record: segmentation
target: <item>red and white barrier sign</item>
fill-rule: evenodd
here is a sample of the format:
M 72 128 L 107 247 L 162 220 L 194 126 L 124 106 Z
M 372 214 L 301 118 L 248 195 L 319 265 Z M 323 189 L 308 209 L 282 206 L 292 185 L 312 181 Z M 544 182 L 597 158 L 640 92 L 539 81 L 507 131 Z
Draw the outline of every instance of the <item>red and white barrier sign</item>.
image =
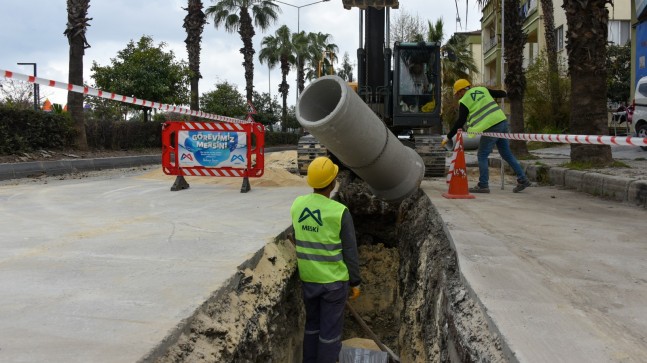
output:
M 251 177 L 261 177 L 264 172 L 264 126 L 258 123 L 248 124 L 219 123 L 215 122 L 182 122 L 172 121 L 164 123 L 162 131 L 162 168 L 164 173 L 168 175 L 189 176 Z
M 482 133 L 470 133 L 469 131 L 465 133 L 469 136 L 481 135 L 514 140 L 527 141 L 549 142 L 556 143 L 581 144 L 606 145 L 619 145 L 642 146 L 647 146 L 647 138 L 632 137 L 624 136 L 608 136 L 586 135 L 571 135 L 549 134 L 530 134 L 508 133 L 490 133 L 486 132 Z
M 14 79 L 22 81 L 61 89 L 65 90 L 94 96 L 131 104 L 159 109 L 165 111 L 180 113 L 218 121 L 242 124 L 247 124 L 254 121 L 244 120 L 197 111 L 171 105 L 139 99 L 108 92 L 93 88 L 80 86 L 41 78 L 1 69 L 0 74 L 3 74 L 6 79 Z

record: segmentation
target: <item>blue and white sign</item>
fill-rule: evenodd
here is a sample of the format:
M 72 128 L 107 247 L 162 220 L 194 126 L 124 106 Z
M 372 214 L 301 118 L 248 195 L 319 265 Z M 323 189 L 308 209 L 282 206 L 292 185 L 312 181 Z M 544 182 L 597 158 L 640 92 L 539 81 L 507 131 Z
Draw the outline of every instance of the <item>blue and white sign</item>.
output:
M 247 141 L 245 132 L 192 131 L 178 131 L 179 167 L 196 167 L 200 166 L 213 168 L 228 167 L 233 167 L 242 168 L 247 166 Z

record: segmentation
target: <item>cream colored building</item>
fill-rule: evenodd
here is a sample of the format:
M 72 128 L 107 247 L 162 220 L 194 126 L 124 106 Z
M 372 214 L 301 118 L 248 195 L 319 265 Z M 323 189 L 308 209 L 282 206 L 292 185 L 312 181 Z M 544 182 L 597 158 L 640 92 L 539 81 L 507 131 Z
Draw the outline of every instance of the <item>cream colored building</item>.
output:
M 475 73 L 470 72 L 470 79 L 474 82 L 478 82 L 482 79 L 483 69 L 483 52 L 481 30 L 475 30 L 477 31 L 463 32 L 457 32 L 456 34 L 462 35 L 466 37 L 469 49 L 471 52 L 473 59 L 478 71 Z
M 483 64 L 482 83 L 496 88 L 502 88 L 501 56 L 502 38 L 502 0 L 489 0 L 483 8 L 481 23 L 482 28 Z M 524 53 L 524 66 L 531 64 L 546 46 L 545 38 L 544 17 L 539 0 L 522 0 L 520 10 L 527 17 L 522 28 L 528 35 L 528 40 Z M 631 21 L 632 15 L 631 0 L 615 0 L 614 6 L 608 5 L 609 11 L 609 31 L 608 40 L 615 44 L 627 44 L 631 39 Z M 567 24 L 565 12 L 562 7 L 563 1 L 553 1 L 555 30 L 558 54 L 566 65 L 567 58 L 566 47 L 566 38 Z

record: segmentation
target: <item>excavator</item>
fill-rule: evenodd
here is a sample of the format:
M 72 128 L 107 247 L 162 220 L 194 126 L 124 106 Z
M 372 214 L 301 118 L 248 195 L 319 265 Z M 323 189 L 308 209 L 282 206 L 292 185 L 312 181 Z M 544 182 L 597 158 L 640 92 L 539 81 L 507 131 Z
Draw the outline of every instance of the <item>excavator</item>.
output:
M 441 105 L 440 44 L 428 42 L 394 42 L 392 51 L 389 33 L 390 21 L 390 10 L 399 8 L 399 0 L 342 0 L 345 9 L 360 8 L 359 35 L 359 46 L 357 50 L 358 78 L 357 83 L 350 85 L 371 109 L 398 138 L 401 142 L 415 150 L 423 159 L 425 166 L 425 177 L 445 177 L 445 157 L 446 151 L 441 145 L 442 138 Z M 317 156 L 327 155 L 326 145 L 320 145 L 312 135 L 306 135 L 299 140 L 298 151 L 298 166 L 301 174 L 305 174 L 309 162 Z

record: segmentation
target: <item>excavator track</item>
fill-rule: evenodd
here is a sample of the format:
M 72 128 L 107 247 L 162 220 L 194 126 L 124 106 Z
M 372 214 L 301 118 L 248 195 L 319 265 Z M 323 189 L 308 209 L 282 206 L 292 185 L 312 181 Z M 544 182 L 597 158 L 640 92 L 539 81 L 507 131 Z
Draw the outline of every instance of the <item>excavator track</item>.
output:
M 441 146 L 442 136 L 438 135 L 415 135 L 414 139 L 415 145 L 415 150 L 422 158 L 425 165 L 425 177 L 445 177 L 446 175 L 445 161 L 446 157 L 446 150 Z
M 297 162 L 298 170 L 300 175 L 307 175 L 307 169 L 310 163 L 316 158 L 322 156 L 328 156 L 328 150 L 321 144 L 317 140 L 314 136 L 310 135 L 305 135 L 299 139 L 298 143 L 297 152 Z

